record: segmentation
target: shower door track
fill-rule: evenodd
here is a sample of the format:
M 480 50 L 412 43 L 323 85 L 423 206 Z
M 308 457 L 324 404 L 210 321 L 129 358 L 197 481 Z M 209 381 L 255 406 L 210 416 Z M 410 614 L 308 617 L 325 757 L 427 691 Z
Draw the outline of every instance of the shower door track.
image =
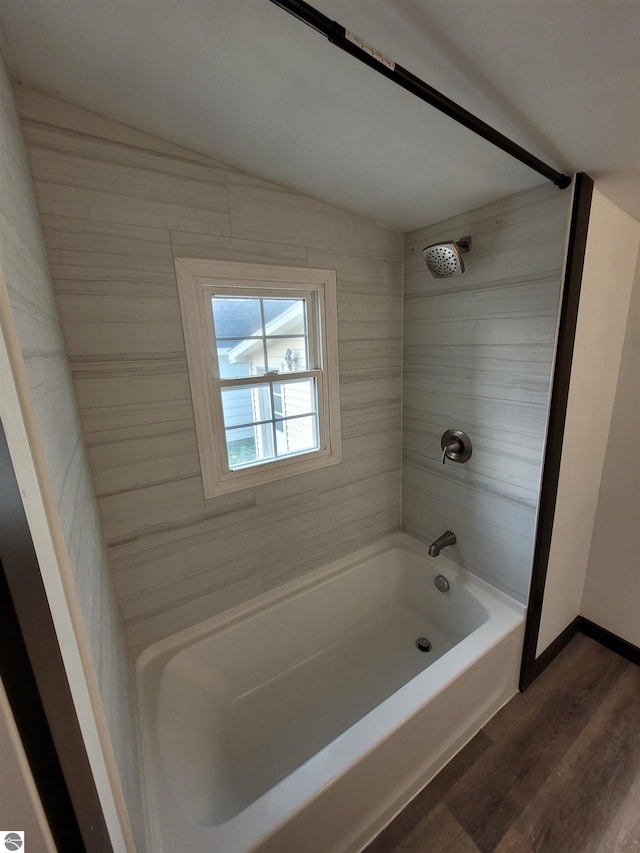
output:
M 437 109 L 554 183 L 558 188 L 563 189 L 571 185 L 571 177 L 558 171 L 473 114 L 349 31 L 341 25 L 302 0 L 270 0 L 276 5 L 326 37 L 331 43 L 375 70 L 414 95 Z

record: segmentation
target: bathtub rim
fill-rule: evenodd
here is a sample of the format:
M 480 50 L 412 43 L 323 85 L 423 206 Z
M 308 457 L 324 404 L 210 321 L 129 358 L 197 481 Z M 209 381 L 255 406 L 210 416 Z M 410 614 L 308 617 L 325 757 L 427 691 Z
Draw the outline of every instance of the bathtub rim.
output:
M 193 835 L 194 841 L 249 852 L 256 850 L 323 793 L 427 706 L 485 655 L 520 628 L 524 621 L 525 606 L 446 557 L 440 556 L 434 565 L 425 545 L 404 532 L 397 532 L 263 593 L 258 596 L 165 638 L 142 650 L 135 663 L 141 740 L 140 759 L 143 778 L 148 836 L 160 850 L 165 850 L 160 823 L 161 804 L 170 798 L 176 810 L 176 817 Z M 489 618 L 445 654 L 371 710 L 298 768 L 238 813 L 222 823 L 206 825 L 191 823 L 170 793 L 162 792 L 154 778 L 150 753 L 153 749 L 153 736 L 150 730 L 150 702 L 148 680 L 159 674 L 174 656 L 195 643 L 327 582 L 361 563 L 395 549 L 406 550 L 425 560 L 426 570 L 446 573 L 453 582 L 463 585 L 487 610 Z M 372 738 L 371 728 L 378 736 Z
M 169 653 L 175 654 L 181 649 L 211 634 L 217 633 L 236 624 L 251 615 L 257 614 L 331 579 L 364 561 L 398 548 L 412 552 L 417 556 L 425 558 L 427 569 L 438 569 L 438 573 L 449 574 L 455 583 L 467 586 L 472 585 L 476 591 L 481 591 L 480 602 L 486 606 L 483 595 L 488 595 L 490 599 L 496 599 L 524 614 L 526 605 L 489 583 L 469 569 L 463 567 L 444 554 L 436 558 L 429 556 L 428 546 L 408 533 L 397 531 L 337 559 L 284 582 L 251 598 L 158 640 L 134 653 L 132 657 L 137 683 L 146 668 L 154 663 L 156 659 Z

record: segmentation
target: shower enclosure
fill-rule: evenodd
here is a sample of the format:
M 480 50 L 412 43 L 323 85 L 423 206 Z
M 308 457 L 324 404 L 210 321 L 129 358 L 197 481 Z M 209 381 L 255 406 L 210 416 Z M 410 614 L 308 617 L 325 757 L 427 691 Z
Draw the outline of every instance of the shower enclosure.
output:
M 557 324 L 562 290 L 566 238 L 572 195 L 547 184 L 405 236 L 403 391 L 403 528 L 428 544 L 446 530 L 455 530 L 458 541 L 448 552 L 459 564 L 524 603 L 528 599 L 542 463 L 546 433 Z M 465 258 L 466 272 L 460 277 L 433 279 L 421 256 L 424 246 L 449 239 L 452 233 L 471 234 L 472 244 Z M 466 432 L 473 443 L 473 454 L 464 465 L 442 464 L 441 436 L 448 427 Z

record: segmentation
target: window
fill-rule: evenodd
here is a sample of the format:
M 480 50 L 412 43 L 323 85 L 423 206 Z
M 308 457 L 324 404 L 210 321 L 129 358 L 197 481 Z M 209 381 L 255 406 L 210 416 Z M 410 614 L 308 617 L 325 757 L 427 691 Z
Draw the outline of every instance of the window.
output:
M 337 345 L 336 277 L 334 271 L 176 258 L 178 286 L 205 497 L 211 497 L 340 462 L 340 438 Z

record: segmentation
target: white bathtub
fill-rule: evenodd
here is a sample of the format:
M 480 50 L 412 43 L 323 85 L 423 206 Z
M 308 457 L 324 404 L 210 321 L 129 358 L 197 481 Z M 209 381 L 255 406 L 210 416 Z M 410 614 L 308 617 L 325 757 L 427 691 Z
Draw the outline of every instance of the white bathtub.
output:
M 522 643 L 523 607 L 455 566 L 445 555 L 430 559 L 424 546 L 404 534 L 395 535 L 146 649 L 137 662 L 143 765 L 151 853 L 243 853 L 251 850 L 316 853 L 360 850 L 516 691 Z M 437 591 L 432 580 L 441 572 L 452 584 L 447 593 Z M 432 642 L 432 651 L 422 654 L 414 643 L 422 635 Z

